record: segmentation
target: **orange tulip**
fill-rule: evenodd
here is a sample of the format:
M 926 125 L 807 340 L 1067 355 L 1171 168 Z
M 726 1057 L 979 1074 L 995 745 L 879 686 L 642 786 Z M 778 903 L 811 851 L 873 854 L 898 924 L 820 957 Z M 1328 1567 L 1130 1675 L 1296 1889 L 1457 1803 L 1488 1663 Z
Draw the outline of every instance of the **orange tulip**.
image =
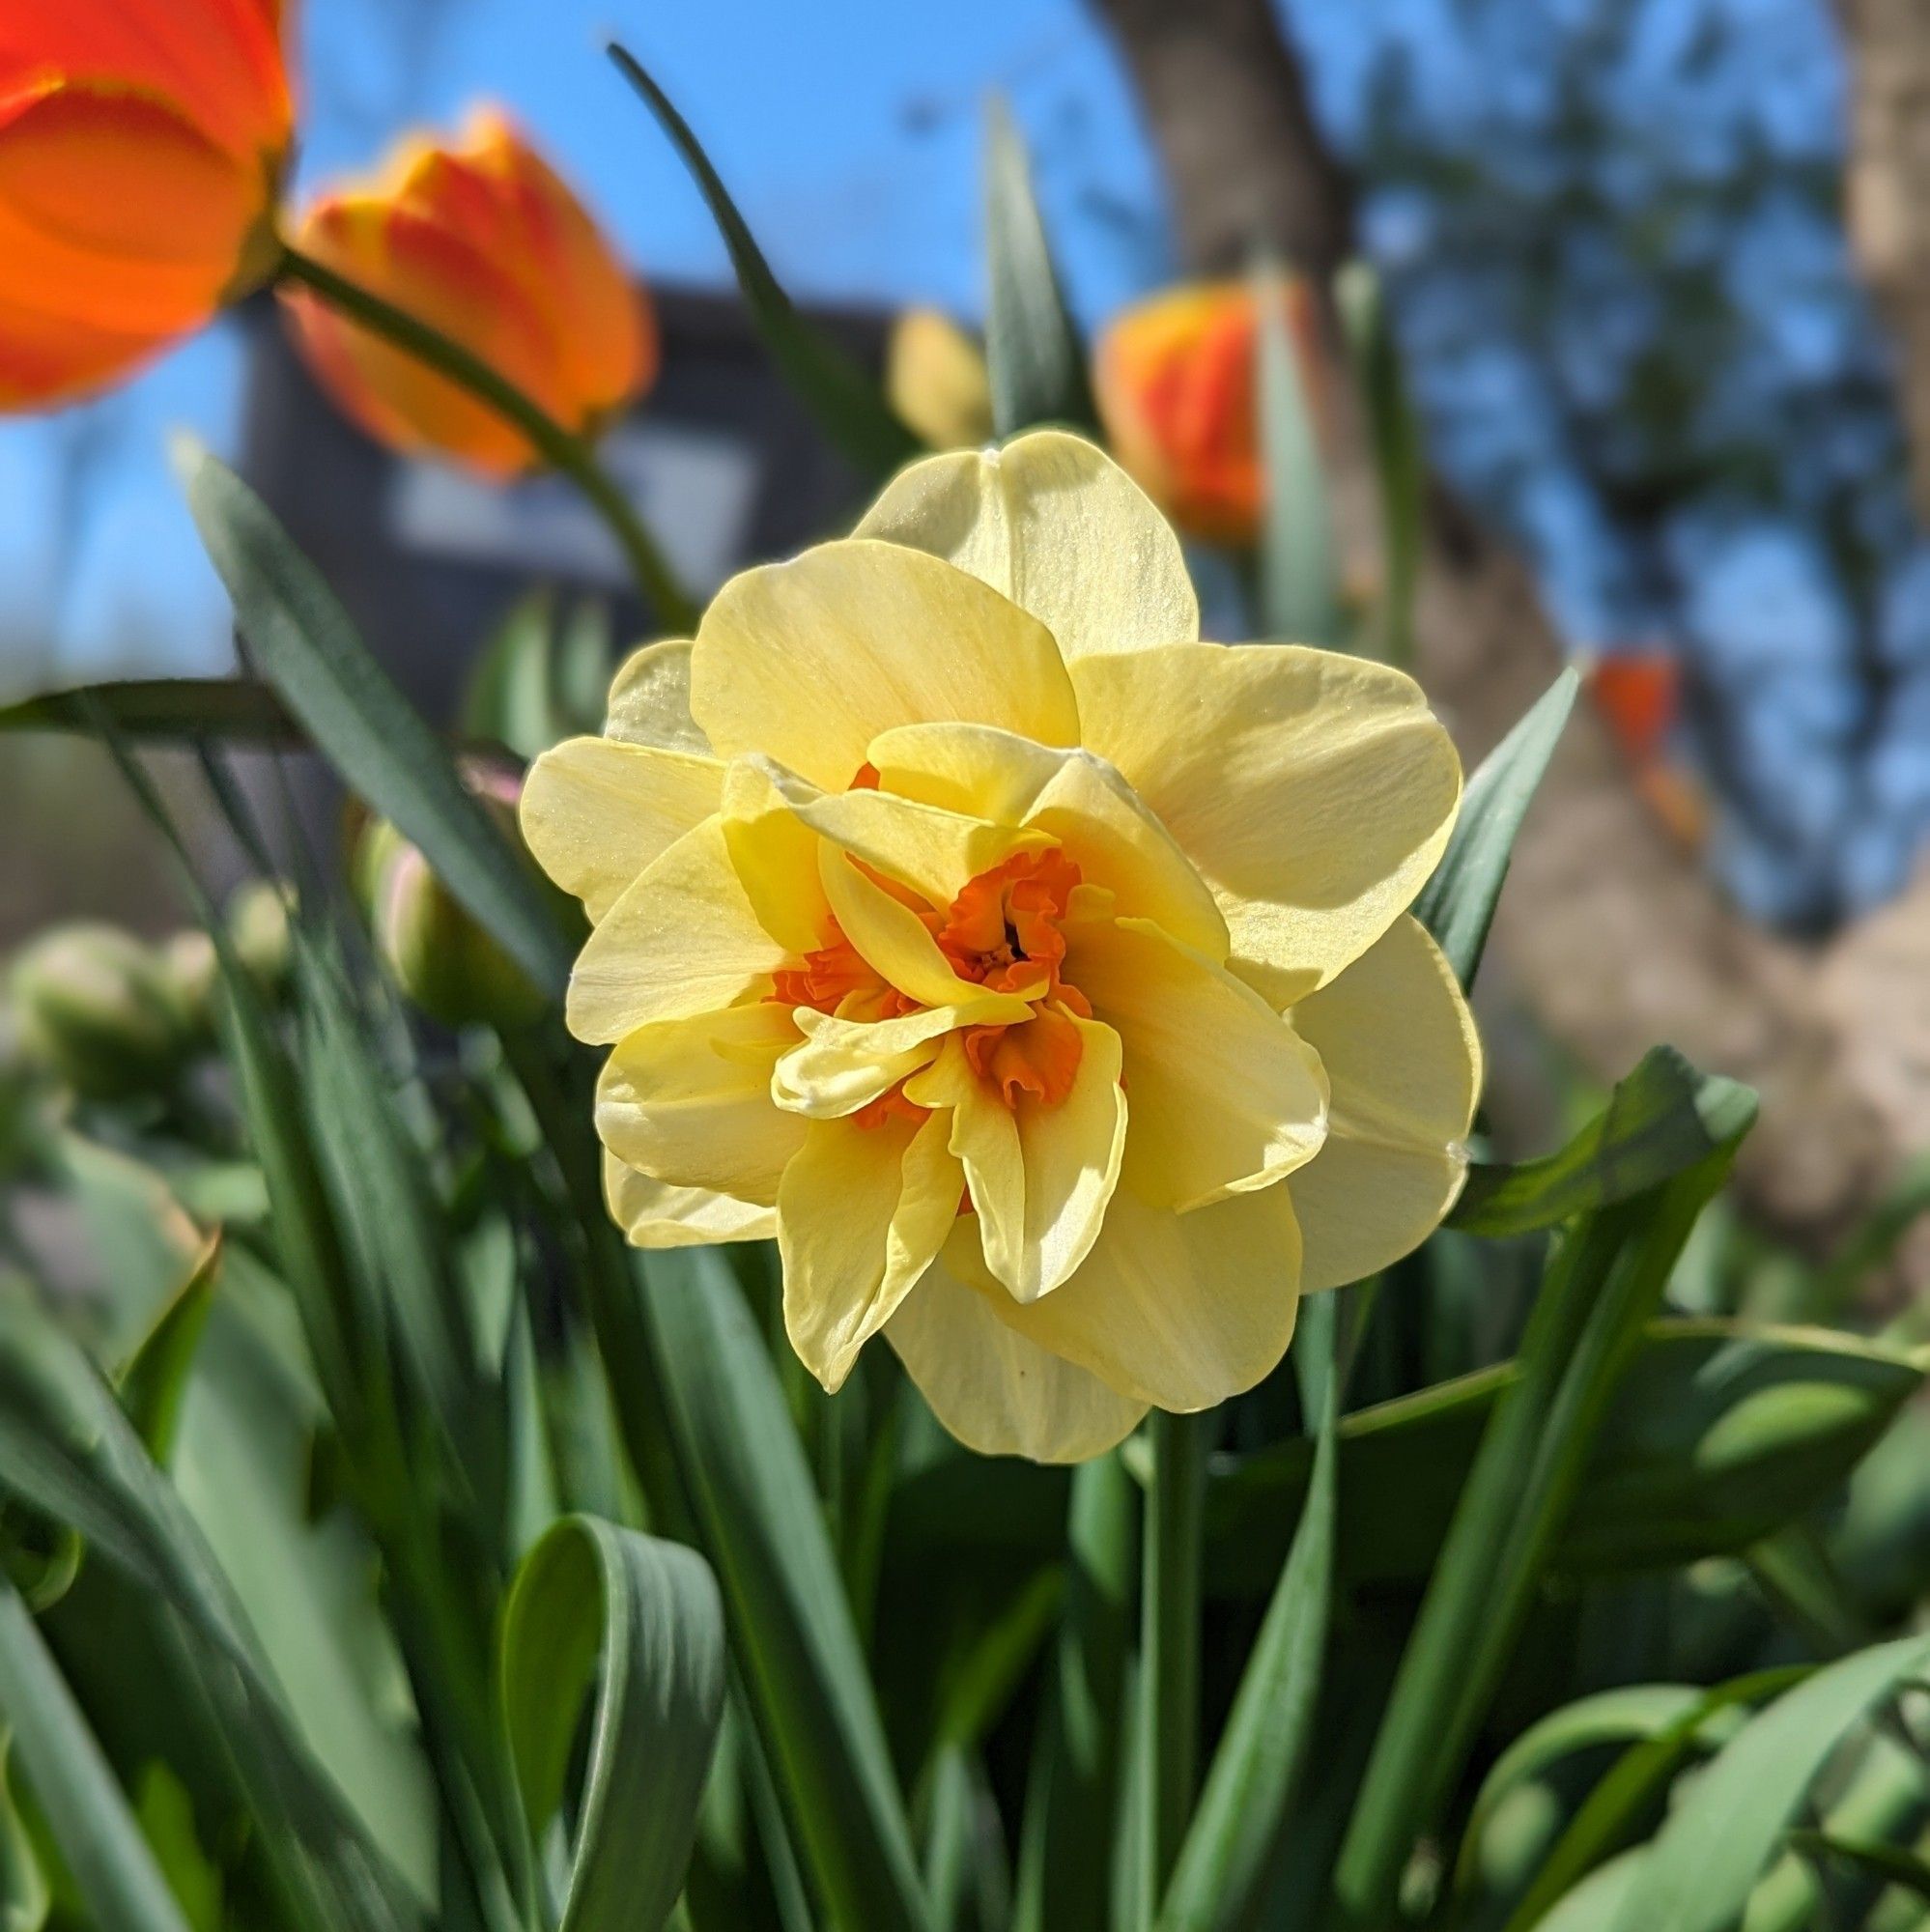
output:
M 0 7 L 0 410 L 58 404 L 104 384 L 208 320 L 222 303 L 265 279 L 274 266 L 273 204 L 292 140 L 293 103 L 283 54 L 281 0 L 9 0 Z
M 582 203 L 497 109 L 479 109 L 454 146 L 418 136 L 401 143 L 378 180 L 328 194 L 307 211 L 295 239 L 299 250 L 463 345 L 571 431 L 590 434 L 610 420 L 656 374 L 658 348 L 653 315 Z M 283 292 L 300 345 L 317 375 L 346 412 L 377 439 L 404 453 L 440 455 L 501 480 L 532 467 L 537 456 L 523 435 L 481 402 L 298 287 Z
M 1258 414 L 1259 298 L 1252 282 L 1196 284 L 1161 293 L 1118 314 L 1101 336 L 1094 363 L 1094 390 L 1101 417 L 1121 462 L 1181 529 L 1211 542 L 1246 545 L 1258 534 L 1264 504 L 1264 469 Z M 1304 289 L 1288 283 L 1289 326 L 1305 367 L 1311 360 L 1314 320 Z

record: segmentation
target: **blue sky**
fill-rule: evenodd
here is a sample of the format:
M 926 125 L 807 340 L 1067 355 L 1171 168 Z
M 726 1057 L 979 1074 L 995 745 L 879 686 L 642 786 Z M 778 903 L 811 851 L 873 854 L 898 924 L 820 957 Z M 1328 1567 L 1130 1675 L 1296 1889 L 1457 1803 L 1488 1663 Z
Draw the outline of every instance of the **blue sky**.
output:
M 786 283 L 803 297 L 934 301 L 972 314 L 979 303 L 978 173 L 982 104 L 988 90 L 1006 92 L 1038 155 L 1043 189 L 1079 309 L 1096 316 L 1152 277 L 1161 264 L 1156 176 L 1113 53 L 1078 0 L 1008 0 L 997 8 L 905 7 L 902 0 L 750 0 L 695 10 L 627 0 L 306 0 L 302 54 L 306 100 L 298 193 L 372 163 L 397 128 L 423 119 L 447 125 L 479 94 L 506 101 L 585 193 L 642 274 L 667 280 L 723 282 L 728 267 L 701 203 L 655 128 L 601 54 L 603 40 L 618 35 L 652 68 L 699 133 Z M 216 327 L 102 403 L 51 419 L 0 421 L 0 695 L 100 674 L 225 668 L 225 610 L 168 478 L 163 446 L 170 426 L 188 424 L 220 449 L 237 439 L 241 354 L 227 330 Z

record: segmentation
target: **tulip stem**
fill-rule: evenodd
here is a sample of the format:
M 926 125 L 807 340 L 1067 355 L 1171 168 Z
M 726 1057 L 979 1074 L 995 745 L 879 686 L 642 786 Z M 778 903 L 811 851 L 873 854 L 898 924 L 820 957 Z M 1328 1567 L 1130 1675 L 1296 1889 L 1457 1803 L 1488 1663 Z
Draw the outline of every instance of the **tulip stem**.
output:
M 276 280 L 303 287 L 323 301 L 439 373 L 497 412 L 523 434 L 547 464 L 571 478 L 616 539 L 660 625 L 669 632 L 689 634 L 698 611 L 625 494 L 598 460 L 586 439 L 563 427 L 533 400 L 463 345 L 284 242 Z
M 1143 1922 L 1150 1924 L 1173 1871 L 1197 1794 L 1201 1654 L 1201 1589 L 1207 1416 L 1153 1411 L 1148 1421 L 1151 1459 L 1142 1552 L 1141 1661 L 1138 1705 L 1142 1779 L 1146 1802 L 1140 1846 Z

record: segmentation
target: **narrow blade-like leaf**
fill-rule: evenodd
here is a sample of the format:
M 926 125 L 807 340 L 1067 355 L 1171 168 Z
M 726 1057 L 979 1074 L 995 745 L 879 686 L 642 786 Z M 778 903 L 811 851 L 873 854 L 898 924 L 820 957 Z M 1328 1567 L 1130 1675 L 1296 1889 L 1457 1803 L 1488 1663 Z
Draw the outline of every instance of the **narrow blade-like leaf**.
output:
M 582 1705 L 593 1682 L 596 1701 L 558 1932 L 659 1932 L 681 1891 L 723 1711 L 725 1664 L 723 1618 L 715 1583 L 702 1559 L 690 1550 L 583 1516 L 556 1522 L 525 1559 L 507 1603 L 502 1638 L 502 1687 L 508 1734 L 528 1823 L 539 1836 L 563 1801 Z
M 703 1547 L 718 1574 L 739 1667 L 797 1847 L 831 1922 L 877 1932 L 927 1932 L 928 1921 L 910 1833 L 864 1656 L 811 1479 L 767 1352 L 727 1264 L 714 1250 L 689 1249 L 652 1255 L 641 1306 L 669 1409 L 668 1424 Z
M 1572 710 L 1580 681 L 1573 667 L 1563 672 L 1485 760 L 1467 783 L 1457 824 L 1440 863 L 1412 908 L 1438 942 L 1464 988 L 1471 984 L 1483 952 L 1519 828 Z
M 16 1742 L 20 1758 L 49 1830 L 97 1924 L 120 1932 L 188 1932 L 187 1920 L 171 1894 L 106 1760 L 26 1606 L 11 1584 L 0 1578 L 0 1713 Z
M 1336 1296 L 1324 1293 L 1305 1303 L 1294 1346 L 1323 1369 L 1312 1475 L 1294 1539 L 1247 1664 L 1168 1892 L 1160 1921 L 1162 1932 L 1231 1932 L 1247 1923 L 1271 1875 L 1272 1862 L 1306 1759 L 1322 1678 L 1334 1568 L 1339 1378 L 1335 1365 Z
M 445 749 L 370 653 L 326 583 L 252 490 L 198 444 L 184 440 L 176 458 L 197 527 L 234 603 L 238 627 L 261 669 L 349 786 L 420 848 L 450 891 L 542 986 L 559 993 L 568 976 L 569 952 L 528 867 L 464 786 Z
M 883 477 L 922 452 L 922 444 L 890 408 L 878 386 L 838 348 L 800 315 L 775 276 L 743 217 L 690 127 L 645 68 L 623 45 L 611 43 L 610 55 L 651 112 L 695 182 L 728 251 L 751 319 L 777 365 L 832 440 L 860 470 Z
M 123 736 L 132 742 L 187 742 L 202 740 L 253 745 L 298 747 L 307 743 L 303 730 L 270 686 L 243 678 L 180 679 L 115 681 L 42 695 L 0 708 L 0 731 L 54 731 L 94 735 L 103 713 Z
M 1258 315 L 1261 433 L 1266 482 L 1266 504 L 1259 556 L 1262 612 L 1266 636 L 1279 640 L 1329 647 L 1340 641 L 1340 604 L 1335 537 L 1312 398 L 1288 319 L 1290 286 L 1280 272 L 1263 270 L 1253 277 Z
M 986 127 L 986 239 L 989 286 L 986 318 L 986 352 L 995 431 L 1003 439 L 1046 421 L 1087 427 L 1095 419 L 1083 350 L 1071 323 L 1034 190 L 1029 156 L 1005 102 L 994 97 L 988 107 Z

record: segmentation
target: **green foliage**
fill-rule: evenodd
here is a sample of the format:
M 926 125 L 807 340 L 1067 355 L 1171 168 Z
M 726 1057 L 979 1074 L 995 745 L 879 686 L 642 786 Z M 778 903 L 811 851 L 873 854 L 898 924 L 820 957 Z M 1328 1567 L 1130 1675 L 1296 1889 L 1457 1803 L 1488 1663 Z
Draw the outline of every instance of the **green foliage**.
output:
M 797 313 L 690 127 L 644 67 L 623 45 L 612 43 L 609 53 L 625 78 L 642 99 L 695 182 L 729 254 L 749 313 L 774 361 L 831 440 L 862 472 L 882 476 L 921 452 L 918 440 L 892 411 L 877 384 L 813 326 Z
M 1043 422 L 1085 428 L 1095 420 L 1084 351 L 1068 312 L 1033 186 L 1030 159 L 1007 104 L 995 97 L 987 107 L 986 124 L 985 202 L 988 281 L 986 319 L 986 354 L 995 431 L 1003 439 Z
M 1265 513 L 1259 545 L 1259 610 L 1265 637 L 1330 648 L 1342 639 L 1339 568 L 1313 397 L 1289 320 L 1290 286 L 1279 270 L 1262 270 L 1252 278 L 1258 311 L 1260 428 L 1266 485 Z

